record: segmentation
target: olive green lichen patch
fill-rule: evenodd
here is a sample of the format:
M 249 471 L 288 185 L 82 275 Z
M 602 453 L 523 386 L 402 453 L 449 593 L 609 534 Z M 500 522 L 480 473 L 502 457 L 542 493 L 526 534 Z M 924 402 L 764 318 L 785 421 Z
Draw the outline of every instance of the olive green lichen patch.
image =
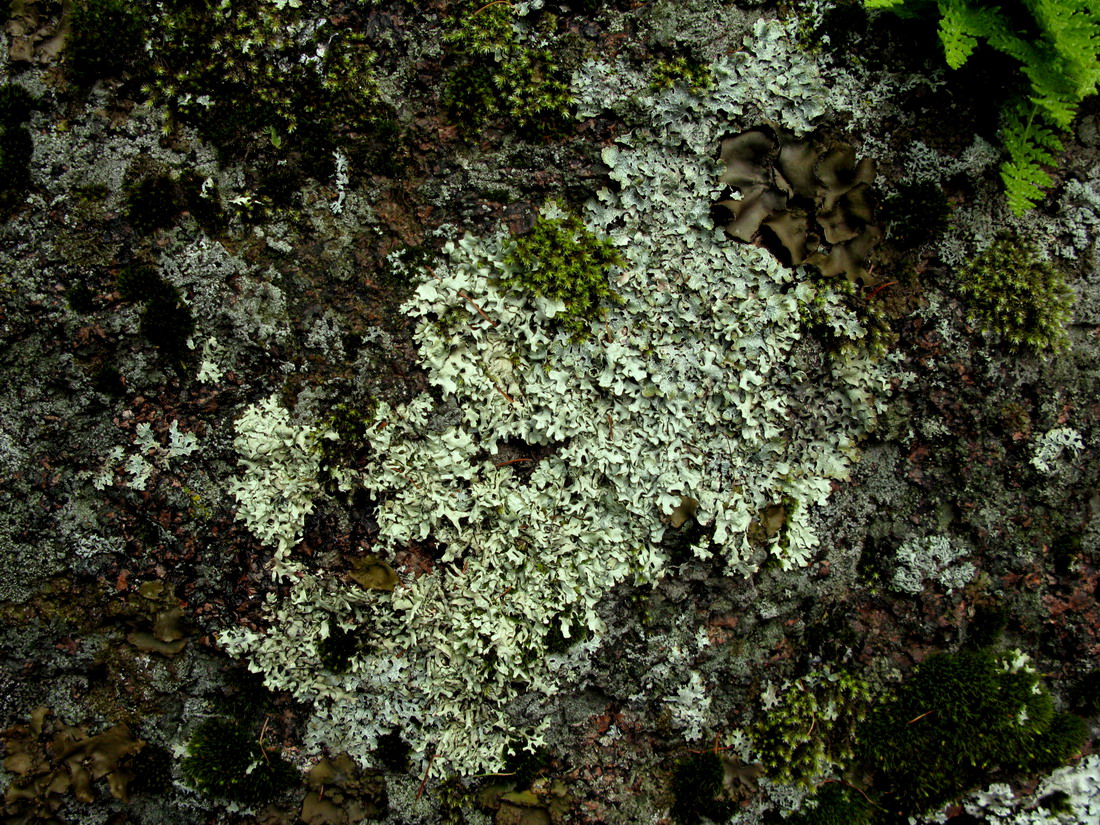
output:
M 13 726 L 0 734 L 5 750 L 4 768 L 15 777 L 5 792 L 2 810 L 6 821 L 51 821 L 70 793 L 79 802 L 87 804 L 96 801 L 98 780 L 105 780 L 111 796 L 125 802 L 128 798 L 128 785 L 133 779 L 133 759 L 145 746 L 144 742 L 135 738 L 125 725 L 117 725 L 90 737 L 84 728 L 63 723 L 45 706 L 33 711 L 27 724 Z
M 876 223 L 875 166 L 868 157 L 858 160 L 853 146 L 816 137 L 800 138 L 780 128 L 763 125 L 722 140 L 720 158 L 725 168 L 719 180 L 737 194 L 719 201 L 715 206 L 730 216 L 724 227 L 730 236 L 748 243 L 763 235 L 784 252 L 784 263 L 815 265 L 827 276 L 844 275 L 853 282 L 869 283 L 872 279 L 864 263 L 883 235 Z
M 1038 352 L 1063 349 L 1069 343 L 1065 326 L 1071 320 L 1074 296 L 1061 271 L 1052 264 L 1038 259 L 1034 250 L 1019 241 L 1004 238 L 997 241 L 984 252 L 960 268 L 957 274 L 959 290 L 966 299 L 971 318 L 985 331 L 996 333 L 1013 349 L 1028 349 Z
M 356 825 L 366 819 L 377 819 L 383 816 L 387 808 L 387 799 L 384 779 L 376 771 L 362 770 L 348 754 L 342 753 L 333 757 L 325 757 L 308 772 L 306 782 L 309 789 L 303 802 L 300 815 L 302 821 L 310 825 Z

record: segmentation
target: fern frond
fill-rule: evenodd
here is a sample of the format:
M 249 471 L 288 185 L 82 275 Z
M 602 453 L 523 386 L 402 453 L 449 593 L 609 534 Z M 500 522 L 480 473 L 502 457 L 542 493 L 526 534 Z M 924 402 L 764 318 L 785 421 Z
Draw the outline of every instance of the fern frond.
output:
M 1033 13 L 1047 41 L 1051 43 L 1063 65 L 1062 67 L 1079 100 L 1095 92 L 1100 82 L 1100 8 L 1095 2 L 1070 2 L 1054 0 L 1032 0 L 1034 4 Z
M 1004 113 L 1000 136 L 1008 157 L 1001 164 L 1000 175 L 1005 186 L 1008 203 L 1013 212 L 1019 216 L 1031 208 L 1045 196 L 1045 190 L 1054 182 L 1042 167 L 1046 165 L 1055 165 L 1055 154 L 1063 151 L 1062 143 L 1054 132 L 1036 119 L 1038 105 L 1019 102 Z
M 998 43 L 1015 41 L 1019 39 L 1010 29 L 999 7 L 994 6 L 988 7 L 975 5 L 965 0 L 940 0 L 939 5 L 941 15 L 939 34 L 944 47 L 946 61 L 951 68 L 961 68 L 977 46 L 979 38 L 992 41 L 995 47 L 1004 50 Z

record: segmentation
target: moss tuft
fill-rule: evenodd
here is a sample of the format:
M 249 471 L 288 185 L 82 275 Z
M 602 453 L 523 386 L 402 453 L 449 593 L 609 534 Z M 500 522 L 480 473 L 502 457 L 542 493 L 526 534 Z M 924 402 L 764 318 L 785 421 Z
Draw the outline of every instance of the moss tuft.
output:
M 869 825 L 873 819 L 874 809 L 859 792 L 838 782 L 830 782 L 819 789 L 808 801 L 799 812 L 782 821 L 787 825 Z
M 1054 716 L 1051 696 L 1022 657 L 1016 660 L 987 649 L 929 656 L 888 702 L 881 704 L 859 730 L 865 761 L 879 773 L 874 784 L 883 792 L 880 802 L 896 815 L 916 815 L 950 801 L 970 789 L 991 781 L 998 774 L 1046 771 L 1067 759 L 1080 744 L 1081 725 L 1064 715 Z
M 754 746 L 769 777 L 782 782 L 813 782 L 832 765 L 845 763 L 852 758 L 852 740 L 856 725 L 864 716 L 869 695 L 866 683 L 850 674 L 843 672 L 836 674 L 814 672 L 790 685 L 780 696 L 776 705 L 766 711 L 750 731 Z
M 508 3 L 485 4 L 478 0 L 463 0 L 448 22 L 450 29 L 444 36 L 453 64 L 443 90 L 443 103 L 459 126 L 469 129 L 478 129 L 490 122 L 502 122 L 521 132 L 537 129 L 541 133 L 559 131 L 568 120 L 572 102 L 567 76 L 559 68 L 550 49 L 523 41 L 513 24 L 516 14 L 514 6 Z
M 505 258 L 509 273 L 503 280 L 504 285 L 515 290 L 562 302 L 566 308 L 555 317 L 575 341 L 587 338 L 589 325 L 603 316 L 607 303 L 620 300 L 609 284 L 610 267 L 625 265 L 609 239 L 599 237 L 587 229 L 578 217 L 571 215 L 555 218 L 543 216 L 539 217 L 531 231 L 517 239 Z
M 1036 351 L 1064 349 L 1068 341 L 1065 325 L 1072 318 L 1073 292 L 1066 284 L 1062 273 L 1051 264 L 1037 259 L 1034 250 L 1012 239 L 1001 239 L 958 271 L 959 289 L 968 302 L 971 317 L 984 331 L 998 333 L 1012 349 L 1026 348 Z
M 280 756 L 278 750 L 261 745 L 257 732 L 234 720 L 219 718 L 205 720 L 196 730 L 188 745 L 188 756 L 181 762 L 181 770 L 186 780 L 197 790 L 207 795 L 250 806 L 258 806 L 270 801 L 284 790 L 297 784 L 300 779 L 296 770 Z

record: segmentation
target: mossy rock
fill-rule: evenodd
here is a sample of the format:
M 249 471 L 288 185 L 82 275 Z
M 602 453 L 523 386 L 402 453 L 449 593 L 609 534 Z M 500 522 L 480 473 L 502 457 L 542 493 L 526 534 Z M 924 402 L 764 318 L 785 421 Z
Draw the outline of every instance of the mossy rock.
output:
M 187 746 L 188 754 L 181 763 L 181 770 L 186 780 L 198 791 L 209 796 L 249 806 L 259 806 L 271 801 L 284 791 L 301 783 L 298 772 L 280 756 L 278 750 L 262 745 L 258 731 L 235 720 L 223 718 L 211 718 L 200 724 L 193 734 Z

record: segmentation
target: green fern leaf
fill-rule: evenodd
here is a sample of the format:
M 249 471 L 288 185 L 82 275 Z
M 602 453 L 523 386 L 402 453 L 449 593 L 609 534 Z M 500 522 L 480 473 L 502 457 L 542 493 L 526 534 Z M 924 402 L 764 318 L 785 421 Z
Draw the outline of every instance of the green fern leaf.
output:
M 1055 154 L 1063 151 L 1062 143 L 1052 130 L 1036 121 L 1037 105 L 1020 102 L 1006 111 L 1000 135 L 1008 157 L 1001 165 L 1000 174 L 1006 190 L 1006 196 L 1010 207 L 1016 215 L 1021 215 L 1045 197 L 1045 190 L 1054 182 L 1042 167 L 1046 165 L 1055 165 Z
M 995 48 L 1003 49 L 1001 43 L 1010 43 L 1018 39 L 1010 29 L 999 7 L 976 6 L 966 0 L 940 0 L 939 5 L 941 16 L 939 34 L 944 47 L 946 61 L 951 68 L 960 68 L 977 47 L 979 38 L 991 41 Z

